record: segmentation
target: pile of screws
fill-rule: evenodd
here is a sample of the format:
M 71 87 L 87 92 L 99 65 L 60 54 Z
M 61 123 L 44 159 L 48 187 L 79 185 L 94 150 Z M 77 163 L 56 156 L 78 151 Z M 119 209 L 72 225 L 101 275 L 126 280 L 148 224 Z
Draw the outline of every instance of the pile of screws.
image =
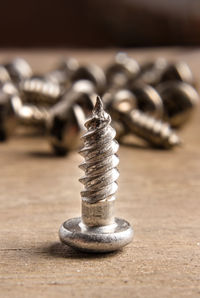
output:
M 36 131 L 45 133 L 54 153 L 58 155 L 64 155 L 71 150 L 77 149 L 80 145 L 80 136 L 83 132 L 86 118 L 91 114 L 97 95 L 102 96 L 105 108 L 113 118 L 112 125 L 116 129 L 118 141 L 123 142 L 124 137 L 131 134 L 139 137 L 154 147 L 169 149 L 180 144 L 179 138 L 172 128 L 178 129 L 183 126 L 190 118 L 199 100 L 191 70 L 186 63 L 181 61 L 173 63 L 161 58 L 139 65 L 138 62 L 124 53 L 118 53 L 110 64 L 104 70 L 96 64 L 82 65 L 74 58 L 65 59 L 51 71 L 42 75 L 33 74 L 31 67 L 24 59 L 18 58 L 8 63 L 0 65 L 0 141 L 5 141 L 13 134 L 18 126 L 33 127 Z

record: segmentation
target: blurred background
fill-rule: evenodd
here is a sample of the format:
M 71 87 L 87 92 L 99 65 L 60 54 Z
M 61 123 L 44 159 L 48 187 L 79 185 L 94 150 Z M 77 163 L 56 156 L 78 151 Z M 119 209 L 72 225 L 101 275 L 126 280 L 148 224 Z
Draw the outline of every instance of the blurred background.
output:
M 1 2 L 1 16 L 0 20 L 1 36 L 1 47 L 115 47 L 130 47 L 153 46 L 180 45 L 185 45 L 192 46 L 200 44 L 200 0 L 150 0 L 77 0 L 70 1 L 62 0 L 31 0 L 33 1 L 22 0 L 14 1 L 8 0 Z

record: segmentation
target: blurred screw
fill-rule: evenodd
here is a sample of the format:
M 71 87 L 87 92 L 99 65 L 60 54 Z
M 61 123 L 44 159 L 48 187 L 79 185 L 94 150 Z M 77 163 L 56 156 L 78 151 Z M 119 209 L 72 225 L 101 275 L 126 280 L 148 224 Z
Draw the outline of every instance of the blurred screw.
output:
M 194 111 L 194 109 L 197 105 L 199 101 L 199 96 L 196 90 L 190 85 L 186 83 L 182 82 L 167 82 L 159 85 L 157 89 L 162 99 L 164 107 L 164 119 L 168 122 L 174 127 L 179 127 L 187 122 L 191 116 Z
M 187 83 L 192 85 L 194 84 L 194 80 L 191 69 L 189 68 L 188 64 L 183 61 L 178 61 L 180 62 L 172 63 L 168 64 L 168 65 L 162 75 L 161 78 L 160 82 L 173 81 L 179 81 Z
M 71 92 L 66 101 L 66 96 L 59 102 L 51 108 L 47 108 L 30 104 L 24 104 L 21 100 L 15 87 L 11 83 L 7 83 L 2 90 L 3 94 L 5 94 L 5 100 L 2 96 L 2 101 L 0 117 L 0 128 L 2 136 L 2 140 L 9 136 L 8 135 L 7 123 L 11 122 L 11 119 L 15 118 L 15 125 L 18 124 L 41 127 L 48 135 L 51 144 L 56 153 L 64 155 L 67 151 L 75 149 L 80 142 L 79 134 L 82 130 L 85 119 L 93 108 L 94 102 L 93 96 L 87 94 L 82 92 Z
M 0 65 L 0 85 L 5 83 L 6 82 L 10 81 L 11 79 L 9 74 L 6 68 L 2 65 Z
M 95 86 L 96 91 L 98 94 L 102 94 L 104 92 L 105 88 L 106 80 L 104 72 L 102 69 L 102 68 L 95 64 L 88 64 L 90 65 L 85 65 L 78 67 L 76 71 L 73 74 L 71 78 L 72 83 L 79 80 L 87 80 L 92 82 Z
M 138 74 L 140 69 L 138 63 L 132 58 L 128 57 L 128 55 L 124 53 L 118 53 L 115 57 L 115 58 L 114 62 L 107 67 L 106 72 L 107 84 L 107 88 L 117 89 L 124 88 L 127 86 L 130 80 L 134 80 Z
M 60 86 L 56 83 L 50 82 L 52 81 L 48 81 L 43 77 L 31 77 L 33 78 L 24 79 L 26 80 L 22 81 L 19 87 L 21 97 L 23 102 L 26 102 L 35 104 L 46 105 L 50 105 L 54 104 L 58 101 L 62 94 L 63 93 Z
M 137 108 L 142 111 L 149 115 L 150 115 L 158 119 L 161 119 L 163 116 L 163 103 L 161 98 L 159 94 L 154 87 L 151 87 L 153 86 L 142 84 L 144 85 L 138 86 L 133 86 L 131 90 L 134 96 L 136 97 L 137 101 Z
M 123 124 L 126 129 L 126 134 L 132 133 L 142 138 L 154 146 L 163 148 L 168 149 L 174 147 L 180 143 L 178 136 L 172 131 L 167 123 L 164 123 L 134 108 L 130 109 L 123 99 L 120 99 L 120 97 L 114 96 L 111 102 L 107 100 L 107 104 L 108 104 L 107 108 L 114 120 L 119 121 Z
M 17 84 L 24 80 L 24 79 L 29 78 L 32 76 L 32 70 L 30 66 L 24 59 L 20 58 L 17 58 L 4 65 L 8 72 L 12 81 Z
M 168 62 L 163 58 L 158 58 L 154 61 L 148 62 L 146 62 L 140 65 L 140 72 L 139 72 L 137 77 L 133 79 L 130 83 L 130 86 L 133 86 L 141 84 L 144 85 L 144 84 L 147 85 L 155 86 L 158 84 L 159 84 L 162 79 L 163 71 L 164 73 L 168 65 Z
M 60 85 L 60 87 L 64 88 L 68 88 L 70 86 L 70 82 L 71 78 L 75 71 L 77 71 L 79 64 L 77 60 L 73 58 L 67 58 L 69 59 L 64 59 L 52 70 L 45 75 L 45 77 L 47 80 Z
M 0 91 L 0 141 L 4 141 L 8 139 L 8 138 L 12 133 L 17 124 L 17 120 L 12 102 L 11 100 L 10 102 L 10 96 L 2 91 L 1 89 Z

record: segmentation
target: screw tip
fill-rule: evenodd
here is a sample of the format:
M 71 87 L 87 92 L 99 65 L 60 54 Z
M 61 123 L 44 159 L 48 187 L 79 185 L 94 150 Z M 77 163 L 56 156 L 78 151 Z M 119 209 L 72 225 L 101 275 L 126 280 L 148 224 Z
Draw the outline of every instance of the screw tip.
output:
M 100 97 L 101 96 L 97 96 L 96 101 L 93 112 L 93 114 L 101 115 L 103 111 L 103 103 Z

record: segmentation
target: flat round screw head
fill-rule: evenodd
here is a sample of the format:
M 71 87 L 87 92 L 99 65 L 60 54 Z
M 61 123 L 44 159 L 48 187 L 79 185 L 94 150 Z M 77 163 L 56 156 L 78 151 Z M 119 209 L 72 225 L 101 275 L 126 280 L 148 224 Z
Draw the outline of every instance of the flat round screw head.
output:
M 104 72 L 102 69 L 102 68 L 95 64 L 91 64 L 87 65 L 84 65 L 79 67 L 73 74 L 71 78 L 72 82 L 74 82 L 80 80 L 88 80 L 92 82 L 95 86 L 97 92 L 101 94 L 104 90 L 105 88 L 106 80 Z
M 160 84 L 157 88 L 158 92 L 162 98 L 164 109 L 164 119 L 170 123 L 174 127 L 179 127 L 187 122 L 190 118 L 195 108 L 199 102 L 199 96 L 197 92 L 194 87 L 189 84 L 182 82 L 167 82 Z
M 129 223 L 122 219 L 116 218 L 113 224 L 105 226 L 93 227 L 89 227 L 83 224 L 80 218 L 74 218 L 68 220 L 64 222 L 60 228 L 59 233 L 60 240 L 64 243 L 76 249 L 95 253 L 111 252 L 119 249 L 128 244 L 132 241 L 133 237 L 133 230 Z
M 51 146 L 56 154 L 62 156 L 66 155 L 69 151 L 74 150 L 80 147 L 81 143 L 80 136 L 84 128 L 84 123 L 86 119 L 83 109 L 77 104 L 74 104 L 69 110 L 68 108 L 66 114 L 65 111 L 56 113 L 50 117 L 47 121 L 48 138 Z
M 159 119 L 161 119 L 163 115 L 163 103 L 161 98 L 159 94 L 154 87 L 144 84 L 140 86 L 134 86 L 131 90 L 135 96 L 137 100 L 137 108 L 145 113 Z
M 194 84 L 194 80 L 192 72 L 188 64 L 183 61 L 179 61 L 175 63 L 170 63 L 166 68 L 162 75 L 161 80 L 161 82 L 172 81 L 179 81 L 187 83 L 192 85 Z
M 131 80 L 135 79 L 135 78 L 138 74 L 140 69 L 139 65 L 135 59 L 131 58 L 126 54 L 121 52 L 116 55 L 114 60 L 112 64 L 108 65 L 106 72 L 107 85 L 110 87 L 115 88 L 124 88 L 129 82 Z

